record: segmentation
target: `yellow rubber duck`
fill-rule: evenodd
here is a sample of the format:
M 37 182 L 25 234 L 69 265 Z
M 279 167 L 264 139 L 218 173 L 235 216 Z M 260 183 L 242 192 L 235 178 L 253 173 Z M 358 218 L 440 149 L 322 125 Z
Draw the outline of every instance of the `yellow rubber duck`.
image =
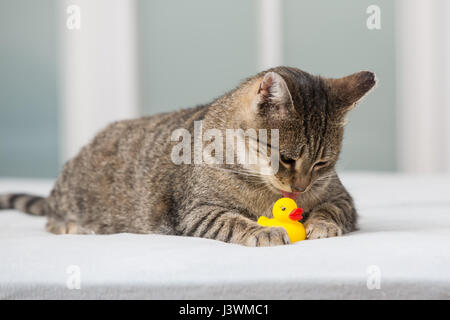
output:
M 272 227 L 282 227 L 286 229 L 288 235 L 291 242 L 292 243 L 304 240 L 306 239 L 306 232 L 303 224 L 298 221 L 302 219 L 302 214 L 303 210 L 297 207 L 296 203 L 293 199 L 287 198 L 281 198 L 275 202 L 272 210 L 273 218 L 269 218 L 262 216 L 258 219 L 257 223 L 263 226 Z

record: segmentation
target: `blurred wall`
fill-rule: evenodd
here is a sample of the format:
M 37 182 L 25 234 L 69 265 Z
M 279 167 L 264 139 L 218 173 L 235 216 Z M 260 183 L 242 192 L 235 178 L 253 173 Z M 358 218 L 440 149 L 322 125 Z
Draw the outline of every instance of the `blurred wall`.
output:
M 188 1 L 170 0 L 140 0 L 138 9 L 140 37 L 138 41 L 140 45 L 141 99 L 143 113 L 147 114 L 175 110 L 209 102 L 238 85 L 241 80 L 257 72 L 257 0 L 244 1 L 240 0 L 192 0 Z
M 57 34 L 55 18 L 54 0 L 0 0 L 0 176 L 21 177 L 55 177 L 58 170 L 58 115 L 57 96 L 58 89 L 57 76 L 58 62 Z
M 259 1 L 219 0 L 151 0 L 137 0 L 139 71 L 141 113 L 145 115 L 174 110 L 209 102 L 234 87 L 244 78 L 258 72 Z M 396 170 L 395 119 L 394 6 L 393 1 L 383 0 L 370 1 L 364 0 L 284 0 L 282 4 L 282 25 L 284 29 L 282 36 L 284 64 L 301 68 L 314 74 L 339 77 L 364 69 L 376 71 L 379 81 L 378 87 L 350 115 L 345 138 L 344 149 L 339 166 L 343 169 Z M 57 24 L 56 0 L 0 0 L 0 176 L 29 177 L 55 177 L 59 169 L 59 89 L 59 33 L 64 26 Z M 366 9 L 371 3 L 381 7 L 382 30 L 368 30 L 366 26 Z
M 344 170 L 396 170 L 396 120 L 395 97 L 395 31 L 394 27 L 395 1 L 387 0 L 318 0 L 312 1 L 284 0 L 284 25 L 285 33 L 284 48 L 286 64 L 295 66 L 315 74 L 331 77 L 341 77 L 362 70 L 370 70 L 376 73 L 378 81 L 376 88 L 353 110 L 349 114 L 349 122 L 346 127 L 343 150 L 338 167 Z M 379 5 L 381 12 L 381 30 L 369 30 L 366 25 L 368 5 Z
M 376 73 L 379 81 L 377 87 L 349 116 L 344 145 L 339 167 L 345 170 L 386 170 L 391 171 L 396 169 L 395 87 L 394 2 L 387 0 L 370 1 L 366 0 L 284 0 L 282 4 L 283 46 L 283 64 L 300 68 L 311 73 L 332 77 L 340 77 L 362 70 L 371 70 Z M 149 1 L 141 0 L 139 12 L 140 16 L 141 99 L 143 113 L 148 114 L 173 110 L 208 102 L 234 87 L 244 78 L 257 72 L 258 50 L 258 32 L 257 27 L 258 1 L 212 1 L 208 0 L 178 1 Z M 366 23 L 367 15 L 366 10 L 370 4 L 377 4 L 381 10 L 381 30 L 368 30 Z

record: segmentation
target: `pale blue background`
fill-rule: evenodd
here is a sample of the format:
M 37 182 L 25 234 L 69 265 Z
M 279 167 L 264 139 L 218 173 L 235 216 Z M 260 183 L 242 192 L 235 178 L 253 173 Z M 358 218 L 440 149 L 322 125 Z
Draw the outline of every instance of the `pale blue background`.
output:
M 357 170 L 396 170 L 396 164 L 395 57 L 394 7 L 396 1 L 348 0 L 323 0 L 307 1 L 285 0 L 284 13 L 285 46 L 284 44 L 285 64 L 298 67 L 312 73 L 333 77 L 340 77 L 361 70 L 370 70 L 375 72 L 379 81 L 377 87 L 349 115 L 349 122 L 346 129 L 343 151 L 339 165 L 340 169 Z M 368 30 L 366 26 L 366 8 L 374 3 L 381 8 L 381 30 Z
M 0 176 L 21 177 L 55 177 L 59 169 L 58 162 L 58 67 L 57 34 L 55 11 L 55 1 L 49 0 L 0 0 Z
M 395 133 L 395 83 L 394 2 L 386 0 L 369 1 L 363 0 L 284 0 L 283 17 L 283 47 L 285 64 L 326 76 L 342 76 L 364 69 L 376 71 L 379 81 L 378 86 L 351 115 L 346 134 L 344 148 L 339 167 L 348 170 L 396 170 Z M 208 102 L 234 87 L 244 78 L 259 71 L 257 65 L 257 4 L 257 0 L 242 1 L 238 0 L 139 0 L 138 5 L 139 57 L 141 110 L 144 115 L 182 108 Z M 64 27 L 57 24 L 56 0 L 0 0 L 0 176 L 23 177 L 55 177 L 61 165 L 58 160 L 59 151 L 58 80 L 58 28 Z M 371 31 L 366 28 L 366 8 L 372 4 L 380 5 L 382 14 L 382 30 Z

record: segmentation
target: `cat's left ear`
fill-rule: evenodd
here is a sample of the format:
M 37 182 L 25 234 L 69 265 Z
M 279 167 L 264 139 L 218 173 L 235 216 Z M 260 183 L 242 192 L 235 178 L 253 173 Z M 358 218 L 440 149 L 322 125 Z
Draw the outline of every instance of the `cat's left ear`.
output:
M 260 114 L 264 114 L 279 118 L 288 117 L 294 109 L 293 108 L 292 98 L 287 85 L 284 79 L 280 75 L 275 72 L 267 72 L 259 85 L 254 101 L 253 106 L 256 112 Z
M 345 77 L 336 79 L 327 79 L 329 86 L 329 95 L 334 99 L 334 104 L 339 111 L 344 113 L 352 109 L 376 84 L 376 77 L 374 73 L 369 71 L 361 71 Z

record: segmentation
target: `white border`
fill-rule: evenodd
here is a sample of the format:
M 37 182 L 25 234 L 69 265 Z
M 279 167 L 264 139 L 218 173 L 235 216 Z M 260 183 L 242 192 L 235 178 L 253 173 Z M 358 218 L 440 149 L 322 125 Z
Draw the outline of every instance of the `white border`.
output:
M 442 26 L 441 30 L 443 31 L 442 37 L 443 49 L 442 56 L 444 59 L 443 64 L 442 75 L 443 105 L 443 136 L 445 140 L 444 143 L 444 169 L 446 172 L 450 172 L 450 1 L 446 0 L 441 0 L 442 4 L 441 16 L 442 22 Z

